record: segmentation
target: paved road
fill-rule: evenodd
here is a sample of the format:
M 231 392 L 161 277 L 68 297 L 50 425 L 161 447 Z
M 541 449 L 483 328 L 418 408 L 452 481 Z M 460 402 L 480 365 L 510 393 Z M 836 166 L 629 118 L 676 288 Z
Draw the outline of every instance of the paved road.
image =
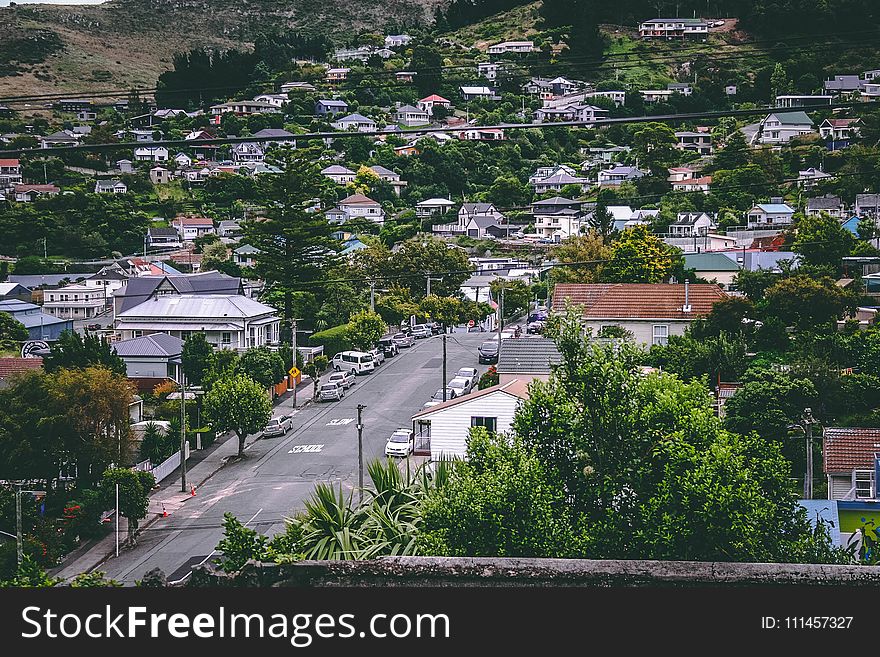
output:
M 283 437 L 255 441 L 247 450 L 248 458 L 226 466 L 200 487 L 197 496 L 188 500 L 167 518 L 161 518 L 144 531 L 136 548 L 106 562 L 100 567 L 112 578 L 131 584 L 151 568 L 159 567 L 172 579 L 183 577 L 192 566 L 208 559 L 221 538 L 223 514 L 229 511 L 251 527 L 269 536 L 284 531 L 284 518 L 299 510 L 317 482 L 339 483 L 347 493 L 357 484 L 357 404 L 364 404 L 364 463 L 382 456 L 386 439 L 396 428 L 411 426 L 411 417 L 442 384 L 442 354 L 441 335 L 422 340 L 381 365 L 375 373 L 359 377 L 342 402 L 311 404 L 295 412 L 293 430 Z M 481 374 L 487 367 L 477 365 L 477 347 L 492 336 L 485 333 L 458 333 L 447 336 L 447 375 L 449 379 L 461 367 L 479 367 Z M 291 412 L 291 401 L 275 408 L 275 416 Z

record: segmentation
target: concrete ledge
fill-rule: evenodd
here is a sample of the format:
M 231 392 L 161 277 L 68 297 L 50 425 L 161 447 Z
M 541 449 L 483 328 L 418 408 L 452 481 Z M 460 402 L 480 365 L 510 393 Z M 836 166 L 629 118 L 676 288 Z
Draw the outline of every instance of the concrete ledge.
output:
M 880 569 L 853 565 L 831 565 L 626 560 L 585 560 L 506 558 L 386 557 L 369 561 L 304 561 L 293 564 L 278 564 L 249 562 L 238 574 L 217 573 L 205 565 L 194 571 L 189 586 L 219 586 L 374 587 L 378 586 L 423 587 L 479 587 L 483 586 L 538 587 L 631 587 L 756 586 L 803 585 L 829 587 L 880 586 Z

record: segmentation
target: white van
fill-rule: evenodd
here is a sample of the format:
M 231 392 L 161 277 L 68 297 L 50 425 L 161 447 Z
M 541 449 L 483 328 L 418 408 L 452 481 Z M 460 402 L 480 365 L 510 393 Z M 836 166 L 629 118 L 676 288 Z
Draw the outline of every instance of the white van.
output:
M 366 352 L 354 351 L 344 351 L 336 354 L 331 361 L 333 368 L 337 371 L 349 371 L 356 375 L 369 373 L 373 372 L 376 366 L 372 354 Z

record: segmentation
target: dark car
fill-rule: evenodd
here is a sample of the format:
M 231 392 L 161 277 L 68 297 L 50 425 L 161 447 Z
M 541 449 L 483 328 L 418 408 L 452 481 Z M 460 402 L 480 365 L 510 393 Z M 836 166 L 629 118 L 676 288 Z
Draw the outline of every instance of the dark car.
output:
M 399 353 L 399 347 L 394 341 L 392 336 L 384 336 L 378 342 L 378 347 L 382 349 L 386 358 L 391 358 Z
M 427 325 L 431 328 L 432 334 L 436 335 L 443 332 L 443 325 L 439 322 L 433 321 L 435 322 L 428 322 Z
M 479 363 L 484 364 L 492 364 L 497 363 L 498 357 L 498 342 L 494 340 L 492 341 L 487 341 L 482 343 L 478 349 L 479 357 Z

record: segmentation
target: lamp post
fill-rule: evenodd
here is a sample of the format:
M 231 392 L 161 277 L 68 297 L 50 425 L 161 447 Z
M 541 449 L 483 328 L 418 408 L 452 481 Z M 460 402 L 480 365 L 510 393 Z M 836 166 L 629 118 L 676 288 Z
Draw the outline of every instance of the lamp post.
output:
M 789 430 L 801 430 L 804 434 L 806 445 L 805 471 L 804 480 L 804 499 L 813 499 L 813 437 L 812 426 L 819 423 L 813 416 L 811 408 L 807 407 L 803 412 L 800 423 L 789 425 Z

